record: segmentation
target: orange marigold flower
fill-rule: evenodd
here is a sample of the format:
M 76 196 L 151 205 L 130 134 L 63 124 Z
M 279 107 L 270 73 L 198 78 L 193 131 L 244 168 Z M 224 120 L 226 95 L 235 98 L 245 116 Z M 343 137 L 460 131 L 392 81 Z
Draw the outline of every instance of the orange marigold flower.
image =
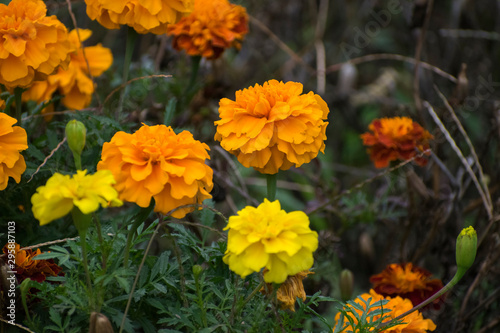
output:
M 12 125 L 18 121 L 4 113 L 0 113 L 0 190 L 4 190 L 8 184 L 9 177 L 11 177 L 18 183 L 20 182 L 22 173 L 26 170 L 26 164 L 24 158 L 19 152 L 28 148 L 26 131 L 21 127 Z
M 56 68 L 67 60 L 67 56 L 70 49 L 66 27 L 54 16 L 46 17 L 46 6 L 42 0 L 12 0 L 8 5 L 0 4 L 0 83 L 10 88 L 28 86 L 34 80 L 44 79 L 48 75 L 53 73 Z
M 372 306 L 369 313 L 380 309 L 384 310 L 383 316 L 390 316 L 385 320 L 393 319 L 409 310 L 413 308 L 412 302 L 408 299 L 404 299 L 398 296 L 394 298 L 388 297 L 385 298 L 381 295 L 377 294 L 374 290 L 370 290 L 370 293 L 366 293 L 359 296 L 354 302 L 360 305 L 366 310 L 366 301 L 371 298 L 370 304 L 386 299 L 389 302 L 382 306 Z M 422 315 L 419 311 L 415 311 L 410 314 L 402 318 L 403 323 L 383 331 L 389 333 L 424 333 L 428 331 L 434 331 L 437 327 L 431 319 L 424 319 Z M 358 323 L 356 316 L 349 312 L 348 315 L 354 324 L 354 327 L 346 317 L 344 321 L 344 325 L 348 325 L 340 332 L 355 332 L 354 328 Z M 362 315 L 362 311 L 350 305 L 345 305 L 354 311 L 360 316 Z M 379 319 L 382 315 L 373 315 L 373 320 Z M 338 313 L 335 318 L 336 323 L 340 318 L 341 313 Z M 362 298 L 365 302 L 359 299 Z M 392 310 L 389 312 L 386 310 Z
M 379 294 L 386 296 L 398 296 L 410 299 L 414 305 L 418 305 L 441 289 L 444 284 L 438 279 L 431 279 L 431 273 L 424 269 L 413 265 L 412 263 L 400 264 L 393 263 L 389 265 L 379 274 L 374 275 L 369 279 L 373 285 L 373 289 Z M 439 303 L 441 298 L 437 298 L 433 303 Z
M 240 44 L 248 30 L 248 16 L 244 7 L 237 5 L 231 4 L 226 0 L 195 0 L 194 9 L 190 15 L 182 18 L 178 23 L 169 25 L 167 29 L 167 35 L 174 35 L 173 42 L 173 47 L 178 50 L 186 50 L 187 54 L 194 56 L 200 56 L 210 59 L 216 59 L 222 54 L 224 50 L 233 46 L 239 49 L 241 45 Z
M 162 34 L 166 33 L 168 24 L 177 22 L 183 16 L 187 15 L 193 11 L 194 0 L 95 0 L 85 0 L 87 7 L 87 15 L 93 20 L 97 20 L 100 24 L 109 29 L 117 29 L 122 25 L 127 25 L 133 28 L 137 32 L 143 34 L 147 33 Z
M 311 92 L 302 95 L 303 88 L 302 84 L 294 82 L 285 83 L 272 80 L 265 82 L 261 87 L 258 83 L 253 87 L 237 91 L 235 101 L 223 97 L 219 104 L 219 115 L 221 119 L 215 122 L 217 129 L 214 139 L 219 141 L 224 149 L 237 156 L 238 160 L 246 167 L 252 167 L 261 173 L 274 174 L 281 170 L 286 170 L 294 165 L 298 167 L 316 157 L 319 151 L 324 152 L 326 136 L 327 117 L 329 112 L 328 106 L 320 96 Z
M 291 276 L 288 276 L 286 280 L 279 287 L 277 291 L 277 298 L 281 305 L 281 309 L 288 309 L 295 312 L 295 306 L 296 298 L 298 297 L 305 301 L 306 299 L 306 295 L 303 284 L 303 280 L 310 274 L 315 274 L 309 270 L 305 270 Z M 267 283 L 267 286 L 261 288 L 260 292 L 264 294 L 273 294 L 273 283 Z M 264 270 L 265 275 L 266 270 Z
M 115 187 L 118 191 L 121 200 L 137 203 L 140 207 L 148 207 L 152 197 L 155 201 L 155 211 L 165 214 L 177 207 L 189 204 L 201 203 L 206 199 L 211 198 L 210 192 L 213 186 L 213 170 L 205 163 L 206 159 L 210 159 L 208 152 L 209 148 L 205 143 L 195 140 L 190 132 L 186 131 L 176 134 L 171 128 L 164 125 L 149 126 L 144 125 L 132 135 L 121 131 L 116 133 L 109 143 L 104 143 L 102 153 L 102 159 L 97 166 L 97 170 L 108 169 L 113 173 L 116 180 Z M 195 208 L 184 208 L 175 211 L 172 216 L 178 218 L 183 217 Z
M 62 268 L 55 264 L 52 259 L 44 260 L 37 260 L 32 258 L 42 253 L 39 248 L 34 253 L 32 249 L 22 250 L 20 249 L 20 245 L 16 243 L 7 243 L 3 248 L 3 253 L 9 258 L 9 254 L 14 256 L 13 260 L 15 260 L 15 268 L 11 270 L 16 272 L 16 275 L 21 282 L 27 278 L 39 282 L 43 282 L 47 276 L 55 276 L 62 275 Z
M 67 69 L 59 68 L 55 74 L 48 76 L 46 80 L 34 82 L 27 91 L 23 92 L 23 100 L 34 100 L 38 103 L 50 100 L 57 89 L 63 97 L 62 102 L 67 108 L 79 110 L 84 108 L 90 105 L 94 88 L 94 84 L 88 73 L 94 77 L 100 75 L 110 67 L 113 61 L 111 50 L 100 45 L 92 46 L 83 48 L 81 43 L 89 38 L 92 34 L 91 30 L 83 29 L 74 30 L 69 33 L 69 39 L 73 52 L 70 53 L 70 61 Z M 49 111 L 45 107 L 42 113 Z M 79 41 L 78 34 L 81 36 Z
M 369 130 L 373 133 L 368 132 L 361 135 L 364 145 L 368 146 L 368 152 L 372 160 L 377 168 L 383 168 L 388 166 L 390 161 L 400 159 L 407 160 L 417 155 L 419 150 L 421 152 L 429 149 L 428 141 L 434 137 L 431 134 L 411 119 L 406 117 L 396 117 L 390 118 L 375 119 L 369 126 Z M 424 166 L 428 161 L 421 157 L 414 160 L 419 165 Z

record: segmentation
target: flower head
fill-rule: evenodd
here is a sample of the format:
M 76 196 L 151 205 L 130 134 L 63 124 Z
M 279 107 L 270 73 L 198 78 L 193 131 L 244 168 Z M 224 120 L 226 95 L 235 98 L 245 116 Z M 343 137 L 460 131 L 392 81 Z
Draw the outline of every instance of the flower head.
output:
M 147 33 L 162 34 L 166 33 L 168 24 L 175 23 L 183 16 L 187 15 L 192 12 L 194 4 L 194 0 L 95 0 L 85 0 L 87 7 L 87 15 L 93 20 L 97 20 L 100 24 L 109 29 L 117 29 L 122 25 L 127 25 L 133 28 L 137 32 L 143 34 Z
M 26 168 L 26 164 L 24 158 L 19 152 L 28 148 L 26 131 L 22 128 L 18 126 L 12 126 L 18 121 L 4 113 L 0 113 L 0 190 L 4 190 L 8 184 L 9 177 L 12 177 L 19 184 L 21 177 Z
M 474 262 L 477 250 L 477 234 L 475 230 L 472 226 L 463 229 L 457 238 L 456 245 L 456 259 L 457 265 L 459 269 L 465 271 L 471 267 Z
M 412 158 L 421 152 L 429 149 L 428 141 L 434 137 L 431 134 L 411 119 L 406 117 L 389 118 L 375 119 L 369 126 L 370 131 L 361 135 L 364 145 L 368 146 L 368 151 L 372 160 L 377 168 L 383 168 L 388 166 L 390 161 L 399 159 L 406 160 Z M 423 166 L 428 162 L 425 158 L 420 157 L 415 159 L 416 164 Z
M 42 253 L 39 248 L 35 251 L 29 249 L 25 250 L 21 250 L 19 244 L 15 243 L 8 243 L 2 249 L 4 254 L 13 254 L 15 257 L 15 268 L 11 270 L 16 272 L 16 275 L 21 282 L 27 278 L 39 282 L 43 282 L 47 276 L 57 276 L 62 274 L 62 268 L 55 264 L 52 259 L 44 260 L 37 260 L 33 258 Z
M 69 34 L 69 40 L 71 44 L 72 51 L 70 54 L 70 61 L 67 69 L 59 68 L 56 73 L 52 74 L 42 81 L 37 81 L 32 84 L 28 90 L 23 93 L 23 100 L 34 100 L 38 103 L 49 100 L 56 91 L 63 95 L 62 102 L 67 108 L 72 109 L 80 110 L 90 105 L 95 88 L 92 80 L 89 76 L 95 77 L 99 76 L 110 67 L 113 61 L 111 50 L 100 45 L 92 46 L 83 48 L 81 43 L 90 37 L 92 32 L 86 29 L 72 30 Z M 41 112 L 47 111 L 46 107 Z M 79 41 L 78 34 L 81 36 Z
M 70 49 L 66 27 L 54 16 L 46 17 L 46 6 L 42 0 L 12 0 L 8 5 L 0 4 L 0 83 L 10 88 L 21 87 L 26 87 L 35 80 L 39 80 L 54 72 L 56 68 L 67 60 L 67 56 Z
M 237 5 L 231 4 L 226 0 L 195 0 L 193 12 L 188 16 L 182 18 L 179 22 L 169 25 L 167 29 L 167 34 L 174 36 L 173 41 L 173 47 L 178 50 L 184 50 L 191 56 L 200 56 L 210 59 L 216 59 L 222 54 L 224 50 L 233 46 L 239 49 L 240 44 L 248 30 L 248 16 L 244 7 Z
M 281 309 L 288 309 L 295 313 L 295 304 L 297 297 L 301 298 L 304 302 L 306 299 L 306 295 L 303 284 L 303 280 L 310 274 L 315 274 L 309 270 L 305 270 L 291 276 L 288 276 L 286 280 L 279 287 L 276 293 L 277 299 L 281 304 Z M 273 290 L 273 284 L 268 283 L 266 287 L 262 287 L 261 293 L 266 294 L 272 294 Z
M 266 198 L 263 203 L 256 207 L 249 206 L 239 211 L 237 216 L 230 216 L 228 224 L 224 230 L 229 230 L 227 250 L 223 259 L 232 271 L 243 277 L 255 272 L 259 272 L 262 268 L 266 268 L 263 279 L 268 283 L 283 283 L 288 277 L 310 268 L 313 263 L 313 252 L 318 248 L 318 234 L 309 228 L 309 218 L 305 213 L 298 211 L 287 213 L 281 209 L 279 201 L 269 202 Z
M 52 177 L 48 179 L 46 185 L 38 187 L 36 193 L 31 197 L 33 215 L 39 220 L 40 225 L 44 225 L 54 220 L 67 215 L 75 206 L 85 215 L 96 211 L 99 207 L 118 206 L 122 205 L 122 201 L 118 199 L 118 194 L 112 185 L 115 181 L 111 172 L 107 170 L 99 171 L 92 175 L 87 175 L 85 169 L 72 176 L 55 173 Z
M 201 203 L 206 199 L 211 198 L 210 192 L 213 186 L 213 171 L 205 162 L 209 157 L 208 152 L 209 148 L 205 143 L 195 140 L 190 132 L 186 131 L 176 134 L 171 128 L 164 125 L 149 126 L 144 125 L 133 134 L 122 132 L 117 132 L 110 141 L 103 144 L 102 159 L 97 165 L 98 170 L 109 169 L 115 177 L 117 182 L 115 186 L 119 193 L 122 200 L 136 203 L 142 207 L 148 207 L 152 197 L 155 201 L 155 211 L 165 214 L 178 207 L 190 204 Z M 172 213 L 172 217 L 181 218 L 195 208 L 182 208 Z
M 370 304 L 386 299 L 390 301 L 382 306 L 372 306 L 368 313 L 379 310 L 383 310 L 383 315 L 391 317 L 385 321 L 395 318 L 400 315 L 413 308 L 412 302 L 408 299 L 404 299 L 398 296 L 394 298 L 388 297 L 385 298 L 381 295 L 377 294 L 374 290 L 370 290 L 370 293 L 366 293 L 359 296 L 353 301 L 361 306 L 366 310 L 366 301 L 371 298 Z M 422 314 L 418 311 L 415 311 L 401 319 L 404 323 L 390 328 L 383 331 L 389 333 L 424 333 L 428 331 L 434 331 L 436 327 L 432 320 L 423 318 Z M 340 332 L 355 332 L 354 327 L 350 324 L 350 320 L 344 319 L 344 326 L 347 322 L 348 326 Z M 361 310 L 350 305 L 345 305 L 355 311 L 360 317 L 363 313 Z M 355 315 L 348 313 L 348 315 L 356 327 L 358 321 Z M 373 320 L 379 319 L 382 315 L 373 315 Z M 338 313 L 335 318 L 336 323 L 340 318 L 341 313 Z M 361 299 L 365 301 L 364 303 Z
M 413 265 L 412 263 L 400 264 L 393 263 L 389 265 L 379 274 L 374 275 L 369 279 L 373 285 L 373 289 L 379 294 L 392 297 L 397 296 L 410 299 L 414 305 L 418 305 L 437 292 L 444 286 L 440 279 L 431 279 L 431 273 L 424 269 Z M 438 297 L 433 303 L 437 303 L 440 301 Z
M 286 170 L 294 165 L 298 167 L 316 157 L 319 151 L 324 152 L 326 136 L 327 117 L 329 112 L 328 106 L 319 95 L 312 93 L 302 94 L 303 88 L 302 84 L 293 82 L 284 83 L 272 79 L 261 86 L 257 84 L 253 87 L 236 92 L 235 102 L 224 97 L 220 102 L 219 113 L 221 119 L 215 122 L 217 129 L 214 139 L 219 141 L 224 149 L 237 156 L 238 160 L 246 167 L 252 167 L 261 173 L 274 174 L 281 170 Z

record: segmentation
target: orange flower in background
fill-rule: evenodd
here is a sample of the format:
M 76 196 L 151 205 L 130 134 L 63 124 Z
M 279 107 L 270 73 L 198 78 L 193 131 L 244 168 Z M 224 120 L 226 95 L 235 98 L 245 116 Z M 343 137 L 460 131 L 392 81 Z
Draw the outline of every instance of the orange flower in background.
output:
M 3 248 L 3 253 L 7 255 L 10 253 L 15 255 L 15 268 L 10 267 L 9 269 L 16 272 L 16 275 L 21 282 L 27 278 L 38 282 L 42 282 L 49 276 L 54 276 L 63 275 L 62 268 L 55 264 L 52 259 L 44 260 L 37 260 L 32 258 L 42 253 L 39 248 L 34 253 L 32 249 L 21 250 L 19 244 L 15 243 L 14 248 L 10 247 L 11 243 L 7 243 Z M 10 251 L 8 250 L 13 250 L 14 252 Z
M 188 16 L 183 18 L 175 24 L 169 25 L 166 34 L 174 36 L 173 41 L 173 47 L 178 50 L 184 50 L 191 56 L 200 56 L 210 59 L 216 59 L 222 54 L 224 50 L 233 46 L 239 49 L 240 44 L 248 30 L 248 16 L 244 7 L 237 5 L 231 4 L 226 0 L 195 0 L 193 12 Z
M 406 160 L 414 157 L 419 153 L 429 149 L 428 141 L 434 137 L 431 134 L 411 119 L 406 117 L 389 118 L 375 119 L 369 126 L 370 131 L 361 135 L 364 145 L 368 147 L 368 152 L 372 160 L 377 168 L 383 168 L 388 166 L 390 161 L 399 159 Z M 418 165 L 424 166 L 428 161 L 424 158 L 416 158 L 415 161 Z
M 324 152 L 326 136 L 327 117 L 329 112 L 328 106 L 320 96 L 311 92 L 302 95 L 303 88 L 302 84 L 294 82 L 285 83 L 272 80 L 265 82 L 261 87 L 258 83 L 253 87 L 237 91 L 235 101 L 225 98 L 221 99 L 219 106 L 219 115 L 221 119 L 215 122 L 217 129 L 215 140 L 220 141 L 221 146 L 230 153 L 234 154 L 245 167 L 252 167 L 261 173 L 274 174 L 281 170 L 286 170 L 293 166 L 297 167 L 309 162 L 318 155 L 319 151 Z
M 26 131 L 21 127 L 17 126 L 13 126 L 17 121 L 16 119 L 11 117 L 4 113 L 0 113 L 0 190 L 4 190 L 8 184 L 9 177 L 11 177 L 18 183 L 20 182 L 22 173 L 26 170 L 26 164 L 24 158 L 19 152 L 28 148 Z
M 42 0 L 12 0 L 8 5 L 0 4 L 0 83 L 9 88 L 26 87 L 35 80 L 40 80 L 53 73 L 55 69 L 67 60 L 70 49 L 66 27 L 54 16 L 46 17 L 46 6 Z
M 89 68 L 91 77 L 99 76 L 110 67 L 113 61 L 111 50 L 100 45 L 92 46 L 83 48 L 81 42 L 85 41 L 91 36 L 92 32 L 86 29 L 79 29 L 80 41 L 76 30 L 69 32 L 69 39 L 73 52 L 70 53 L 70 61 L 67 69 L 59 68 L 55 74 L 48 76 L 46 80 L 34 82 L 27 91 L 23 92 L 23 100 L 33 100 L 38 103 L 50 100 L 56 91 L 63 95 L 62 102 L 67 108 L 72 109 L 80 110 L 90 105 L 94 91 L 94 84 L 92 80 L 89 76 Z M 42 113 L 47 112 L 47 108 L 44 108 Z
M 287 278 L 279 287 L 277 291 L 277 298 L 281 305 L 281 309 L 288 309 L 295 313 L 295 305 L 297 297 L 301 298 L 304 302 L 306 299 L 306 295 L 303 284 L 303 280 L 310 274 L 314 274 L 315 273 L 308 270 L 305 270 Z M 260 292 L 264 294 L 268 294 L 272 295 L 273 291 L 273 284 L 267 282 L 267 290 L 265 286 L 261 288 Z M 264 270 L 265 275 L 266 270 Z
M 93 20 L 97 20 L 100 24 L 109 29 L 119 29 L 121 25 L 127 25 L 133 28 L 137 32 L 143 34 L 147 33 L 162 34 L 166 33 L 168 24 L 177 22 L 182 17 L 189 14 L 193 11 L 194 0 L 85 0 L 87 7 L 87 15 Z
M 208 152 L 209 148 L 205 143 L 195 140 L 190 132 L 186 131 L 176 134 L 171 128 L 164 125 L 149 126 L 144 125 L 133 134 L 118 132 L 114 135 L 110 142 L 104 143 L 101 159 L 97 166 L 97 170 L 108 169 L 113 173 L 116 180 L 115 187 L 118 191 L 121 200 L 137 203 L 140 207 L 148 207 L 152 197 L 155 201 L 155 211 L 165 214 L 177 207 L 189 204 L 201 203 L 206 199 L 211 198 L 210 192 L 213 186 L 213 171 L 205 162 L 209 157 Z M 195 208 L 183 208 L 173 212 L 172 217 L 181 218 Z
M 354 302 L 360 305 L 366 310 L 366 304 L 358 298 L 362 298 L 365 302 L 370 298 L 372 299 L 370 303 L 371 304 L 384 299 L 389 300 L 389 302 L 382 306 L 373 306 L 369 312 L 370 313 L 377 310 L 384 310 L 383 315 L 386 316 L 390 316 L 385 321 L 395 318 L 400 315 L 413 308 L 412 302 L 408 299 L 404 299 L 398 296 L 394 298 L 388 297 L 385 298 L 381 295 L 377 294 L 374 290 L 370 290 L 370 293 L 366 293 L 359 296 Z M 433 331 L 437 328 L 432 320 L 423 318 L 422 314 L 418 311 L 414 311 L 401 319 L 405 323 L 390 328 L 383 331 L 389 333 L 424 333 L 428 331 Z M 344 325 L 348 324 L 345 329 L 339 332 L 354 332 L 354 329 L 358 322 L 357 318 L 351 312 L 347 314 L 354 324 L 354 327 L 350 324 L 350 320 L 346 318 L 344 320 Z M 344 307 L 348 307 L 355 311 L 360 316 L 364 312 L 348 304 Z M 335 317 L 335 321 L 338 322 L 342 313 L 339 312 Z M 373 320 L 379 319 L 382 315 L 373 315 Z M 391 310 L 390 312 L 386 310 Z
M 413 265 L 412 263 L 400 264 L 393 263 L 389 265 L 379 274 L 374 275 L 369 279 L 373 286 L 374 291 L 384 296 L 398 296 L 410 299 L 414 305 L 418 305 L 437 292 L 444 286 L 440 279 L 431 279 L 431 273 L 424 269 Z M 442 298 L 438 298 L 433 302 L 438 304 Z

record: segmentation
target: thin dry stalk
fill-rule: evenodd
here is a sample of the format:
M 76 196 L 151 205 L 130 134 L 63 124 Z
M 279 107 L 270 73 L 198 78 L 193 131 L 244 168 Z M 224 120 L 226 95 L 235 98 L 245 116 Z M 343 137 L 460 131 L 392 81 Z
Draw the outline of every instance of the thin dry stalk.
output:
M 47 162 L 53 155 L 66 141 L 66 137 L 64 137 L 64 138 L 51 152 L 44 160 L 42 164 L 38 166 L 38 167 L 35 172 L 31 175 L 29 180 L 26 182 L 28 183 L 33 179 L 34 175 L 35 175 L 39 172 L 40 168 L 44 166 Z
M 213 149 L 221 155 L 226 161 L 231 168 L 240 185 L 241 185 L 241 190 L 244 197 L 247 198 L 247 203 L 251 201 L 256 202 L 255 199 L 250 196 L 244 180 L 236 165 L 229 155 L 228 152 L 221 148 L 220 146 L 216 145 Z
M 324 35 L 327 20 L 328 8 L 329 0 L 321 0 L 317 11 L 316 20 L 315 41 L 314 43 L 316 51 L 316 60 L 317 68 L 316 72 L 317 82 L 317 92 L 324 95 L 326 87 L 326 55 L 325 48 L 324 44 L 322 40 Z
M 20 248 L 20 250 L 25 250 L 37 248 L 61 243 L 65 243 L 69 241 L 73 241 L 78 239 L 81 237 L 74 237 L 72 238 L 68 238 L 60 239 L 52 241 L 36 244 L 37 245 L 28 246 Z
M 423 50 L 424 49 L 426 32 L 428 29 L 433 8 L 434 0 L 428 0 L 427 5 L 424 23 L 420 31 L 419 39 L 418 40 L 415 55 L 415 59 L 414 78 L 413 82 L 414 94 L 413 92 L 415 104 L 418 113 L 420 117 L 421 123 L 424 124 L 424 120 L 422 106 L 422 101 L 420 95 L 420 61 Z
M 434 88 L 450 113 L 453 119 L 459 130 L 463 135 L 478 169 L 479 177 L 482 186 L 484 191 L 490 207 L 493 207 L 492 198 L 491 200 L 491 195 L 487 186 L 487 183 L 485 179 L 482 167 L 473 145 L 471 141 L 456 114 L 446 98 L 437 87 L 435 84 Z
M 171 78 L 172 76 L 173 75 L 161 74 L 157 74 L 155 75 L 151 75 L 140 77 L 134 78 L 122 84 L 113 90 L 106 98 L 103 103 L 103 105 L 106 105 L 110 98 L 116 93 L 127 86 L 128 85 L 138 80 L 153 78 Z
M 417 61 L 413 58 L 397 54 L 390 54 L 382 53 L 380 54 L 372 54 L 359 57 L 351 59 L 345 62 L 335 64 L 330 66 L 326 68 L 326 73 L 336 72 L 340 70 L 345 64 L 349 63 L 354 65 L 368 62 L 384 60 L 393 60 L 406 62 L 415 65 Z M 444 71 L 437 67 L 425 62 L 420 61 L 419 64 L 422 68 L 429 70 L 446 79 L 454 83 L 457 83 L 457 78 L 450 74 Z
M 410 163 L 416 159 L 422 157 L 432 151 L 428 149 L 424 151 L 405 161 L 400 163 L 394 167 L 386 169 L 385 171 L 378 174 L 366 180 L 359 183 L 347 190 L 343 191 L 332 198 L 315 207 L 306 210 L 305 213 L 308 215 L 312 214 L 320 210 L 325 208 L 340 199 L 342 196 L 351 194 L 353 191 L 358 190 L 370 183 L 371 183 L 377 179 L 386 175 Z
M 81 39 L 79 30 L 77 24 L 76 18 L 72 10 L 71 0 L 66 0 L 68 7 L 68 11 L 71 18 L 74 26 L 76 30 L 78 40 L 81 46 L 83 57 L 85 60 L 89 77 L 93 83 L 93 85 L 95 85 L 94 78 L 91 73 L 89 62 L 85 52 L 85 47 L 84 47 Z M 101 102 L 99 97 L 95 90 L 94 90 L 93 94 L 98 102 L 99 105 Z
M 430 104 L 426 101 L 424 101 L 423 104 L 430 114 L 438 126 L 448 142 L 459 158 L 462 163 L 469 174 L 477 189 L 483 201 L 486 210 L 488 215 L 488 219 L 491 220 L 493 216 L 493 212 L 492 205 L 491 207 L 484 191 L 471 167 L 463 155 L 460 149 L 457 145 L 444 125 L 439 118 Z
M 256 26 L 270 37 L 277 45 L 280 48 L 292 58 L 296 62 L 300 64 L 306 68 L 310 73 L 315 73 L 315 70 L 311 67 L 299 56 L 289 47 L 282 41 L 265 25 L 254 17 L 249 14 L 250 21 Z

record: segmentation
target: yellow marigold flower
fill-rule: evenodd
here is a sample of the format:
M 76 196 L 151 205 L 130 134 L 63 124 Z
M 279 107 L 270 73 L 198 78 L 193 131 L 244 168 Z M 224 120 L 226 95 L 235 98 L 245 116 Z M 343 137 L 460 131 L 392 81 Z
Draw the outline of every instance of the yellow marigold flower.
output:
M 316 157 L 319 151 L 324 152 L 326 136 L 327 117 L 329 112 L 328 106 L 320 96 L 311 92 L 302 95 L 303 88 L 302 84 L 293 82 L 284 83 L 272 80 L 265 82 L 261 87 L 258 83 L 253 87 L 236 92 L 235 102 L 224 97 L 219 104 L 219 115 L 221 119 L 215 122 L 217 129 L 215 140 L 220 141 L 222 147 L 229 152 L 237 156 L 238 160 L 246 167 L 252 167 L 261 173 L 274 174 L 280 170 L 286 170 L 294 165 L 298 167 Z
M 72 109 L 80 110 L 90 105 L 94 91 L 94 84 L 92 80 L 89 76 L 89 68 L 91 77 L 99 76 L 110 67 L 113 61 L 111 50 L 100 45 L 92 46 L 83 48 L 81 42 L 85 41 L 91 36 L 92 32 L 86 29 L 79 29 L 80 41 L 78 38 L 77 30 L 72 30 L 69 34 L 69 40 L 74 51 L 70 53 L 70 61 L 67 69 L 59 68 L 55 74 L 48 76 L 46 80 L 34 82 L 27 91 L 23 92 L 23 100 L 34 100 L 38 103 L 49 100 L 56 91 L 63 95 L 62 102 L 67 108 Z M 46 107 L 41 113 L 47 112 Z
M 372 160 L 377 168 L 383 168 L 388 166 L 390 161 L 400 159 L 407 160 L 417 155 L 419 150 L 421 152 L 429 149 L 429 140 L 434 138 L 431 134 L 411 119 L 406 117 L 396 117 L 390 118 L 375 119 L 369 126 L 369 130 L 373 133 L 368 132 L 361 135 L 364 145 L 368 146 L 368 152 Z M 424 166 L 428 161 L 424 158 L 416 158 L 415 161 L 418 165 Z
M 412 263 L 400 264 L 393 263 L 389 265 L 379 274 L 374 275 L 370 277 L 370 281 L 373 285 L 375 292 L 384 296 L 399 296 L 410 299 L 414 305 L 418 305 L 437 292 L 444 286 L 440 279 L 431 279 L 431 273 L 424 269 L 413 265 Z M 440 297 L 433 302 L 437 305 L 441 299 Z
M 230 216 L 228 224 L 223 230 L 229 230 L 227 249 L 223 259 L 230 269 L 239 275 L 244 277 L 254 272 L 258 272 L 263 268 L 267 269 L 264 274 L 264 280 L 268 283 L 283 283 L 288 277 L 310 268 L 313 263 L 313 253 L 318 247 L 318 234 L 309 228 L 309 218 L 304 212 L 298 211 L 287 213 L 281 209 L 280 201 L 269 202 L 266 198 L 263 203 L 256 207 L 249 206 L 239 211 L 237 216 Z
M 38 187 L 36 192 L 31 199 L 33 215 L 39 220 L 41 226 L 70 213 L 75 205 L 84 215 L 95 212 L 99 207 L 118 206 L 122 205 L 122 201 L 118 199 L 118 194 L 112 185 L 116 183 L 111 172 L 107 170 L 98 171 L 92 175 L 88 175 L 86 170 L 79 170 L 76 174 L 72 176 L 55 173 L 52 177 L 48 179 L 46 185 Z
M 142 207 L 148 207 L 152 197 L 155 201 L 155 211 L 165 214 L 178 207 L 189 204 L 201 203 L 206 199 L 211 198 L 210 192 L 213 187 L 213 170 L 204 162 L 210 158 L 207 151 L 209 148 L 205 143 L 195 140 L 190 132 L 186 131 L 176 134 L 171 128 L 164 125 L 149 126 L 144 125 L 132 135 L 121 131 L 116 133 L 109 143 L 104 143 L 102 153 L 102 159 L 97 166 L 97 170 L 110 169 L 117 182 L 115 186 L 119 193 L 122 200 L 136 203 Z M 181 219 L 195 208 L 184 208 L 175 211 L 172 216 Z
M 46 6 L 42 0 L 12 0 L 8 5 L 0 4 L 0 83 L 10 88 L 28 86 L 34 80 L 39 80 L 54 72 L 57 67 L 66 61 L 70 49 L 66 27 L 54 16 L 46 17 Z
M 20 182 L 22 173 L 26 170 L 26 164 L 24 158 L 19 152 L 28 148 L 26 131 L 21 127 L 12 125 L 18 121 L 4 113 L 0 113 L 0 190 L 4 190 L 8 184 L 9 177 L 11 177 L 18 183 Z
M 175 23 L 183 16 L 187 15 L 193 11 L 194 0 L 85 0 L 87 7 L 87 15 L 93 20 L 97 20 L 100 24 L 109 29 L 117 29 L 122 25 L 127 25 L 133 28 L 137 32 L 143 34 L 150 32 L 156 34 L 165 34 L 167 30 L 167 25 L 171 23 Z
M 370 293 L 366 293 L 359 296 L 361 298 L 366 301 L 370 298 L 372 299 L 370 303 L 371 304 L 384 299 L 389 300 L 389 302 L 382 306 L 372 307 L 369 313 L 382 309 L 384 310 L 384 316 L 388 315 L 390 318 L 385 319 L 385 322 L 400 315 L 413 308 L 412 302 L 408 299 L 404 299 L 398 296 L 394 298 L 388 297 L 385 298 L 381 295 L 377 294 L 374 290 L 370 290 Z M 433 331 L 437 328 L 432 320 L 423 318 L 422 314 L 418 311 L 415 311 L 401 319 L 404 323 L 383 331 L 389 333 L 424 333 L 428 331 Z M 340 332 L 353 332 L 354 328 L 349 324 L 350 320 L 344 319 L 344 325 L 348 324 L 350 325 Z M 362 306 L 366 310 L 366 304 L 357 298 L 354 302 Z M 358 321 L 354 315 L 350 313 L 348 315 L 356 326 Z M 356 312 L 361 316 L 363 312 L 360 310 L 349 305 L 346 305 Z M 339 320 L 341 313 L 338 313 L 335 318 L 336 323 Z M 375 321 L 380 318 L 380 315 L 377 315 L 372 317 Z M 391 310 L 390 312 L 385 310 Z
M 173 47 L 178 50 L 184 50 L 191 56 L 200 56 L 210 59 L 216 59 L 222 54 L 224 50 L 233 46 L 239 49 L 241 45 L 240 44 L 248 30 L 248 16 L 244 7 L 237 5 L 231 4 L 226 0 L 195 0 L 193 12 L 188 16 L 183 18 L 175 24 L 168 25 L 167 35 L 173 35 Z
M 288 309 L 295 312 L 295 304 L 297 297 L 301 298 L 304 302 L 306 299 L 306 295 L 303 284 L 303 280 L 310 274 L 314 274 L 315 273 L 308 270 L 306 270 L 296 274 L 292 276 L 288 276 L 284 283 L 280 285 L 277 291 L 277 299 L 281 304 L 281 309 Z M 260 292 L 264 294 L 273 294 L 273 284 L 268 283 L 266 287 L 261 288 Z

